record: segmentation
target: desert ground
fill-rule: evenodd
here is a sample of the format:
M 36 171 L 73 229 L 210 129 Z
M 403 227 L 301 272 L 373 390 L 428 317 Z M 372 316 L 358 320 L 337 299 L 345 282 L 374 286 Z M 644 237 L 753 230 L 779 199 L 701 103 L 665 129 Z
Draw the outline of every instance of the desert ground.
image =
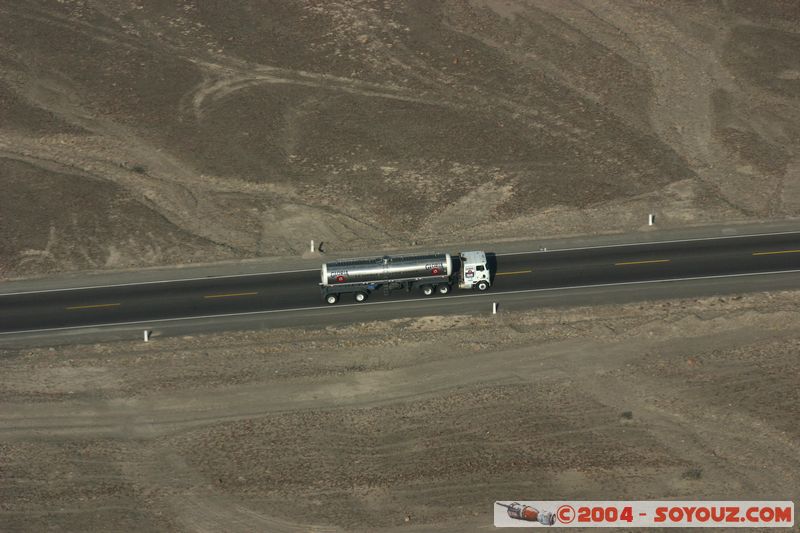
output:
M 358 0 L 244 0 L 233 2 L 106 0 L 3 0 L 0 14 L 0 280 L 265 257 L 299 258 L 313 238 L 333 254 L 467 242 L 637 231 L 654 212 L 661 229 L 737 221 L 787 220 L 800 214 L 800 10 L 793 1 L 454 0 L 393 2 Z M 486 316 L 433 316 L 323 328 L 303 327 L 124 342 L 0 350 L 0 531 L 489 531 L 495 499 L 767 499 L 800 501 L 800 291 L 605 306 L 543 309 Z
M 251 257 L 299 255 L 313 238 L 337 252 L 478 240 L 627 231 L 642 228 L 648 212 L 656 213 L 661 227 L 800 215 L 800 15 L 796 1 L 632 2 L 484 0 L 398 3 L 363 0 L 245 1 L 235 2 L 105 0 L 7 0 L 0 7 L 0 231 L 0 280 L 74 271 L 180 264 Z
M 0 351 L 0 391 L 3 407 L 0 419 L 0 531 L 75 531 L 465 531 L 492 529 L 492 504 L 497 499 L 794 499 L 800 498 L 800 365 L 800 292 L 790 292 L 502 313 L 495 316 L 435 316 L 314 329 L 296 328 L 105 344 Z

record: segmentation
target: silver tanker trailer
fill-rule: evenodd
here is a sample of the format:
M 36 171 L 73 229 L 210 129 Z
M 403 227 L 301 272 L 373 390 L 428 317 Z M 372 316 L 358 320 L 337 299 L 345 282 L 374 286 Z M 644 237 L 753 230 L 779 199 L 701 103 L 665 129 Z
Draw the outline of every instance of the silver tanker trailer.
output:
M 486 254 L 481 251 L 472 251 L 459 253 L 455 270 L 453 257 L 448 253 L 415 254 L 339 260 L 322 264 L 320 289 L 323 300 L 330 304 L 335 304 L 343 294 L 352 294 L 356 302 L 364 302 L 372 291 L 381 290 L 386 294 L 393 290 L 403 289 L 409 292 L 415 288 L 420 290 L 426 297 L 435 293 L 448 294 L 454 285 L 462 289 L 473 289 L 484 291 L 490 287 L 491 279 Z

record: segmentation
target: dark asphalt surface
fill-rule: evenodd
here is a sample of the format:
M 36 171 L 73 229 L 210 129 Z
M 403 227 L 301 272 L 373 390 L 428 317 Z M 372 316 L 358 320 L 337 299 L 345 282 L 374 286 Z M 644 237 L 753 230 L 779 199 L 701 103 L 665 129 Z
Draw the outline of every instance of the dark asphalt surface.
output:
M 337 313 L 336 307 L 349 302 L 344 299 L 338 305 L 328 306 L 322 302 L 318 288 L 319 270 L 230 277 L 0 295 L 0 333 L 161 320 L 177 318 L 324 307 L 328 313 Z M 641 281 L 800 270 L 800 232 L 785 234 L 735 237 L 564 250 L 540 251 L 494 256 L 494 283 L 489 292 L 503 293 L 550 288 L 637 282 Z M 377 293 L 370 295 L 369 302 L 395 301 L 410 298 L 399 291 L 387 296 Z M 454 290 L 449 296 L 434 295 L 433 299 L 454 298 L 469 291 Z

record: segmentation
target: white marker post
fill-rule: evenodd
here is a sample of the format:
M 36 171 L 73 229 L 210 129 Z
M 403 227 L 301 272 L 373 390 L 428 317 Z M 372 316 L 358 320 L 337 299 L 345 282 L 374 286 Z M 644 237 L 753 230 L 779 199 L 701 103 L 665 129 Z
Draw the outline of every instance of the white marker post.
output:
M 311 253 L 314 253 L 315 249 L 314 242 L 314 240 L 311 240 L 310 243 L 310 249 Z
M 653 214 L 649 214 L 648 219 L 648 224 L 649 226 L 653 226 L 655 221 L 655 215 Z
M 149 342 L 150 338 L 150 333 L 152 333 L 148 330 L 144 330 L 144 342 Z
M 493 302 L 492 307 L 492 314 L 497 314 L 498 308 L 498 304 L 497 302 Z

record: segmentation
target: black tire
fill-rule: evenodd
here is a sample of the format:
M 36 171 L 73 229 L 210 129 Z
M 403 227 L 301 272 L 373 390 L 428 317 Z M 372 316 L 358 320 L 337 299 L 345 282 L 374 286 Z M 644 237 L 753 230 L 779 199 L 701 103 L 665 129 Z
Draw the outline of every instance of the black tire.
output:
M 429 285 L 423 285 L 421 288 L 422 293 L 426 296 L 429 296 L 433 294 L 434 290 L 433 286 Z
M 361 303 L 367 300 L 367 294 L 364 292 L 356 292 L 354 296 L 355 301 Z
M 450 285 L 448 284 L 442 284 L 437 287 L 439 294 L 440 294 L 444 295 L 449 293 L 451 289 Z
M 328 294 L 325 299 L 328 304 L 331 305 L 336 304 L 338 300 L 338 295 L 334 294 Z
M 482 280 L 477 283 L 476 282 L 475 288 L 479 291 L 483 292 L 487 290 L 489 287 L 488 281 Z

